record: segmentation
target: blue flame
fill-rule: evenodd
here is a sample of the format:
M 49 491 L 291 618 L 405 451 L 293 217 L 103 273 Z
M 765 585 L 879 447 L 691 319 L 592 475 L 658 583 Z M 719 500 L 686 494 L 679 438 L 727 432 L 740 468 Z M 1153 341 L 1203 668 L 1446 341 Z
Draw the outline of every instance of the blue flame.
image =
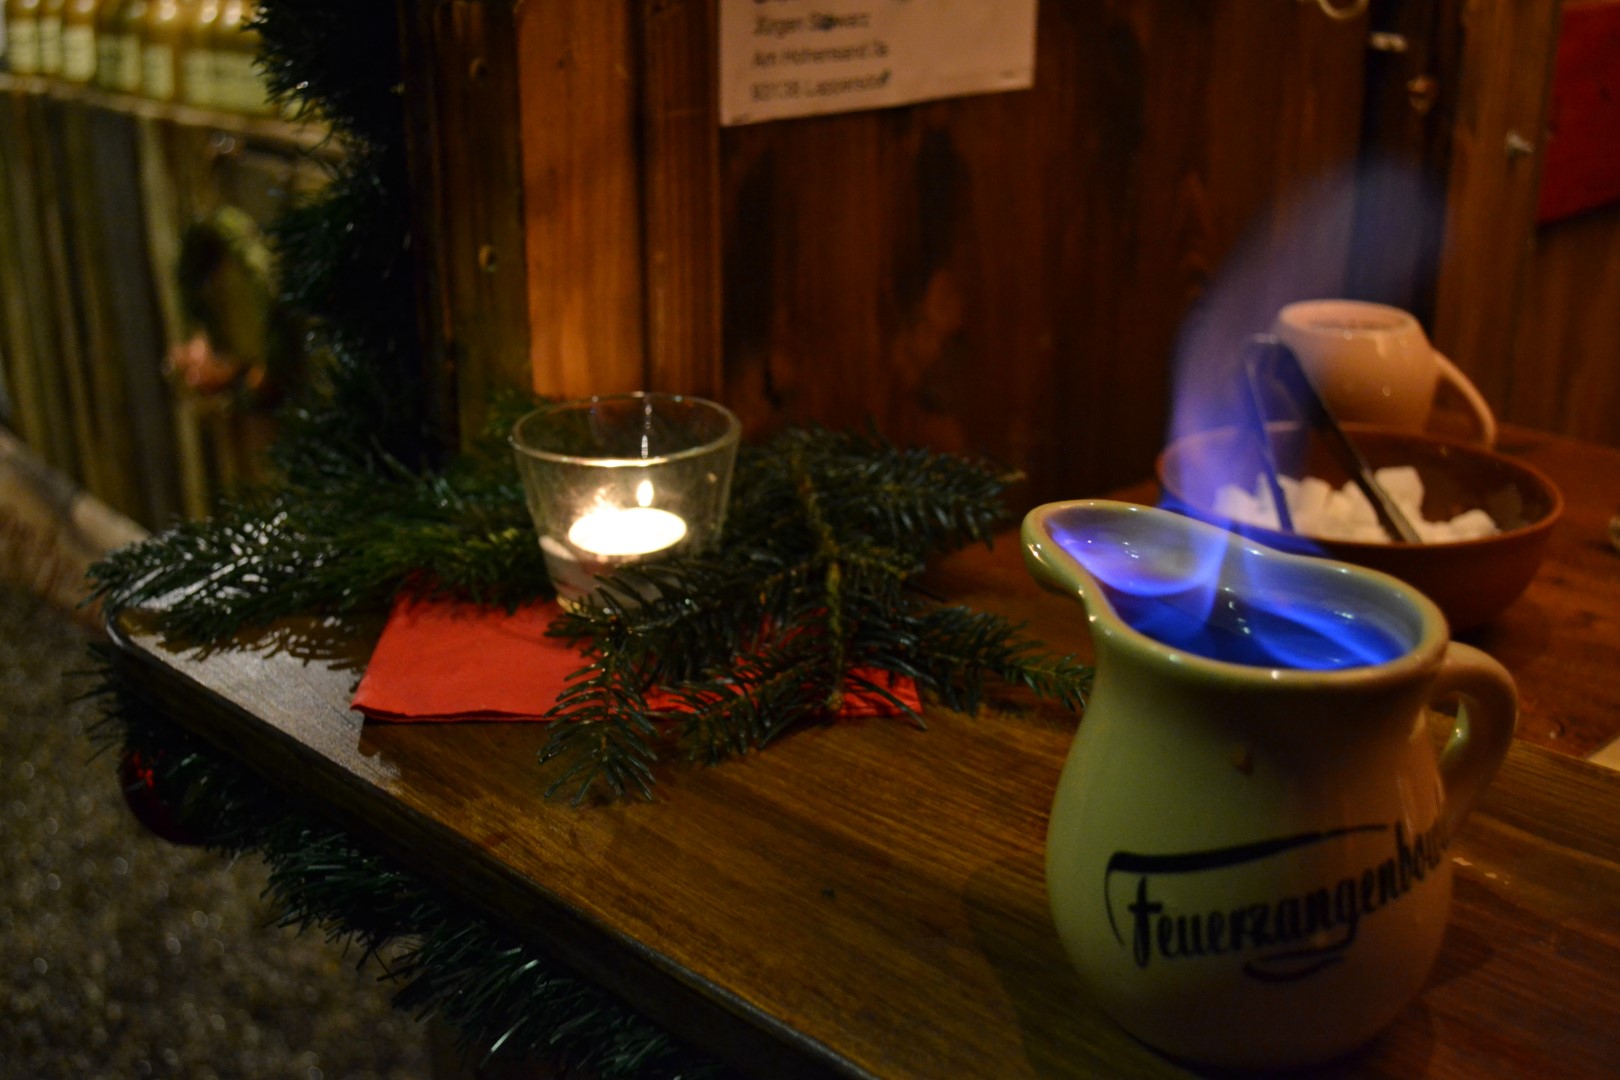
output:
M 1072 556 L 1101 587 L 1120 619 L 1145 636 L 1176 650 L 1236 664 L 1304 670 L 1334 670 L 1385 663 L 1404 654 L 1415 642 L 1398 614 L 1360 590 L 1344 587 L 1344 571 L 1330 566 L 1282 560 L 1275 552 L 1229 543 L 1222 534 L 1188 529 L 1171 520 L 1139 515 L 1124 520 L 1110 515 L 1074 515 L 1049 521 L 1053 541 Z
M 1242 424 L 1242 361 L 1245 341 L 1270 329 L 1280 308 L 1293 301 L 1326 296 L 1348 296 L 1406 306 L 1426 256 L 1422 242 L 1392 253 L 1384 237 L 1395 234 L 1433 240 L 1443 220 L 1444 198 L 1432 182 L 1403 162 L 1374 162 L 1325 175 L 1259 215 L 1189 314 L 1178 338 L 1173 376 L 1175 387 L 1169 434 L 1173 440 Z M 1320 574 L 1227 544 L 1219 535 L 1193 545 L 1181 530 L 1138 524 L 1105 526 L 1099 520 L 1053 537 L 1102 585 L 1120 616 L 1139 631 L 1169 647 L 1242 664 L 1318 670 L 1382 663 L 1402 655 L 1416 640 L 1409 623 L 1360 592 L 1332 585 L 1332 571 L 1322 566 Z M 1257 448 L 1240 444 L 1229 452 L 1181 460 L 1182 476 L 1169 479 L 1182 492 L 1213 492 L 1227 482 L 1251 490 L 1262 467 Z M 1304 441 L 1282 449 L 1282 472 L 1296 476 L 1303 461 Z M 1305 537 L 1286 535 L 1267 542 L 1304 554 L 1321 551 Z M 1346 291 L 1344 266 L 1357 268 L 1354 291 Z M 1174 507 L 1205 517 L 1210 508 Z

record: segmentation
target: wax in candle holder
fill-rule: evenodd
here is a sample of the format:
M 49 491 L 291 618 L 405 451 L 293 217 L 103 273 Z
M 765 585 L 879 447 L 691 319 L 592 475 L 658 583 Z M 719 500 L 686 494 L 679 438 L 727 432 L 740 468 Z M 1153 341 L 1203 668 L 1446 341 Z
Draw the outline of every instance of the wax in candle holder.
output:
M 566 402 L 537 409 L 516 423 L 511 440 L 549 573 L 565 606 L 587 604 L 598 589 L 598 578 L 645 559 L 700 551 L 718 537 L 723 522 L 740 430 L 739 420 L 721 405 L 701 399 L 667 394 L 639 393 Z

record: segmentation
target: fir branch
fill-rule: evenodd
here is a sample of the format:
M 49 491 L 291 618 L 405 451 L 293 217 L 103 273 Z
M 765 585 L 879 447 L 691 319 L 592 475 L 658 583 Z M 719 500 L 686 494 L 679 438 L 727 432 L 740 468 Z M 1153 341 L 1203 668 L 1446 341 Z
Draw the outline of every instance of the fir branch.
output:
M 657 756 L 651 744 L 657 735 L 642 690 L 645 680 L 627 660 L 608 654 L 598 656 L 579 680 L 562 690 L 551 712 L 569 721 L 554 729 L 540 757 L 542 763 L 561 758 L 566 764 L 546 792 L 549 797 L 574 784 L 577 805 L 601 782 L 615 798 L 633 791 L 650 799 L 651 765 Z
M 764 448 L 747 450 L 740 461 L 726 531 L 719 549 L 707 557 L 634 567 L 605 580 L 598 606 L 565 614 L 550 631 L 586 648 L 590 663 L 547 715 L 553 724 L 541 759 L 559 771 L 547 794 L 569 791 L 577 804 L 596 790 L 611 798 L 634 792 L 647 798 L 661 749 L 710 763 L 763 746 L 796 726 L 837 716 L 851 670 L 865 668 L 910 677 L 952 707 L 976 711 L 991 678 L 1023 685 L 1076 709 L 1082 703 L 1090 671 L 1070 658 L 1052 658 L 1007 621 L 961 609 L 934 609 L 911 584 L 929 556 L 987 536 L 1004 515 L 999 496 L 1008 477 L 987 463 L 919 450 L 899 450 L 877 438 L 811 429 L 788 432 Z M 899 701 L 876 680 L 856 677 L 856 685 Z M 654 685 L 667 703 L 661 710 L 648 702 Z M 673 734 L 656 722 L 678 716 Z
M 1052 658 L 1005 621 L 960 609 L 936 609 L 912 585 L 930 555 L 987 534 L 1001 514 L 999 476 L 987 465 L 939 454 L 897 450 L 878 440 L 820 431 L 795 431 L 764 448 L 749 448 L 734 491 L 733 514 L 719 548 L 706 556 L 630 567 L 604 581 L 600 606 L 563 615 L 549 630 L 586 650 L 582 671 L 548 712 L 553 724 L 541 761 L 556 771 L 547 793 L 650 796 L 656 763 L 669 751 L 708 762 L 762 747 L 794 726 L 837 716 L 851 668 L 909 676 L 949 706 L 976 711 L 992 678 L 1024 686 L 1075 709 L 1082 705 L 1088 670 L 1070 658 Z M 403 587 L 436 590 L 509 607 L 547 593 L 549 585 L 505 443 L 490 440 L 442 473 L 417 474 L 385 455 L 357 461 L 338 451 L 310 451 L 304 481 L 227 504 L 212 521 L 188 524 L 110 556 L 91 569 L 95 595 L 113 612 L 134 606 L 158 606 L 163 631 L 192 641 L 217 642 L 242 629 L 294 614 L 341 614 L 384 608 Z M 880 505 L 893 471 L 930 479 L 897 510 Z M 673 708 L 647 702 L 655 685 L 681 705 L 675 731 L 659 726 Z
M 262 41 L 258 64 L 274 97 L 307 107 L 349 139 L 367 145 L 403 147 L 403 112 L 400 92 L 399 6 L 389 0 L 350 0 L 335 5 L 328 0 L 274 0 L 260 5 L 253 25 Z
M 770 531 L 781 518 L 794 516 L 781 503 L 795 493 L 794 471 L 806 471 L 815 477 L 824 517 L 841 536 L 861 536 L 873 547 L 914 553 L 948 551 L 988 538 L 1005 517 L 1001 494 L 1019 475 L 985 461 L 918 448 L 899 448 L 876 435 L 811 428 L 786 430 L 767 446 L 739 461 L 738 487 L 777 492 L 777 500 L 755 494 L 732 513 L 738 520 L 732 531 L 742 537 Z
M 144 542 L 117 550 L 90 568 L 92 592 L 113 613 L 132 607 L 159 606 L 164 631 L 192 642 L 218 642 L 242 630 L 299 613 L 346 613 L 383 608 L 408 582 L 487 603 L 510 606 L 549 593 L 549 582 L 515 478 L 492 479 L 470 468 L 455 478 L 443 475 L 417 476 L 394 463 L 356 465 L 337 459 L 324 459 L 315 486 L 287 486 L 222 504 L 212 520 L 182 524 Z
M 834 716 L 843 706 L 843 679 L 848 653 L 848 627 L 845 610 L 843 548 L 840 539 L 822 509 L 822 499 L 817 478 L 811 471 L 802 452 L 794 447 L 787 455 L 787 463 L 806 525 L 815 542 L 815 562 L 820 564 L 822 588 L 822 627 L 827 646 L 821 663 L 823 680 L 827 685 L 827 695 L 824 703 L 827 713 Z
M 804 572 L 803 566 L 784 566 L 772 553 L 760 552 L 757 558 L 738 561 L 716 556 L 628 567 L 603 580 L 596 608 L 563 612 L 548 632 L 600 656 L 609 656 L 624 669 L 661 684 L 679 682 L 729 658 L 735 651 L 735 637 L 746 627 L 758 628 L 787 616 L 793 584 Z
M 1093 670 L 1071 655 L 1057 656 L 1045 652 L 1045 646 L 1000 616 L 955 606 L 909 613 L 907 629 L 897 636 L 916 642 L 904 652 L 872 658 L 873 664 L 914 677 L 922 688 L 938 696 L 948 707 L 968 713 L 976 712 L 982 704 L 989 678 L 1026 688 L 1073 711 L 1083 710 Z
M 489 449 L 435 474 L 441 437 L 430 421 L 418 329 L 398 50 L 353 45 L 400 40 L 396 20 L 410 7 L 382 0 L 335 4 L 322 0 L 277 0 L 260 8 L 261 62 L 273 92 L 330 123 L 343 152 L 324 191 L 285 214 L 270 230 L 280 264 L 278 305 L 306 321 L 310 389 L 284 412 L 272 458 L 283 486 L 223 504 L 212 521 L 185 525 L 107 558 L 91 571 L 96 591 L 110 609 L 160 603 L 165 630 L 210 643 L 280 615 L 350 610 L 381 604 L 408 580 L 423 581 L 489 601 L 511 603 L 549 591 L 509 462 Z M 99 733 L 154 763 L 158 789 L 173 797 L 181 820 L 219 851 L 262 853 L 272 866 L 271 888 L 287 923 L 358 941 L 370 955 L 389 942 L 407 942 L 399 1004 L 461 1024 L 463 1040 L 516 1057 L 539 1055 L 602 1077 L 710 1075 L 716 1067 L 592 985 L 578 981 L 542 954 L 493 930 L 409 874 L 364 851 L 340 831 L 292 806 L 243 765 L 214 753 L 117 682 L 109 665 L 114 707 Z
M 774 641 L 734 658 L 724 669 L 713 672 L 710 679 L 679 686 L 669 693 L 681 718 L 678 741 L 687 758 L 713 764 L 764 745 L 805 721 L 825 716 L 834 688 L 830 679 L 816 677 L 832 671 L 826 649 L 817 645 L 810 634 L 802 633 L 785 640 Z

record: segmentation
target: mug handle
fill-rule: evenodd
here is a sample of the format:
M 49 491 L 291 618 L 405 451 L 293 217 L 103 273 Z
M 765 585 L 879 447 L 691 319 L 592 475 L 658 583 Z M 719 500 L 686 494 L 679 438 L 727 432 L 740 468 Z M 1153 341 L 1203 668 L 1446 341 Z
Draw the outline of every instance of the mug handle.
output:
M 1445 792 L 1444 817 L 1448 836 L 1454 833 L 1499 768 L 1511 744 L 1517 718 L 1518 700 L 1513 678 L 1500 663 L 1476 648 L 1454 641 L 1449 643 L 1428 696 L 1432 702 L 1457 694 L 1463 701 L 1453 728 L 1440 755 L 1439 768 Z
M 1486 447 L 1494 446 L 1497 436 L 1497 423 L 1492 411 L 1472 381 L 1448 358 L 1436 350 L 1433 355 L 1443 379 L 1460 393 L 1468 405 L 1480 430 L 1480 439 Z

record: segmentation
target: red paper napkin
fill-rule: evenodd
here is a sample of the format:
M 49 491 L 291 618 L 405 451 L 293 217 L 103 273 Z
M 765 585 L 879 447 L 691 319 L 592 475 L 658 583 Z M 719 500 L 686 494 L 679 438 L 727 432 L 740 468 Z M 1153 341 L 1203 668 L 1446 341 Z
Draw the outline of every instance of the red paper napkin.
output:
M 397 722 L 494 721 L 530 721 L 542 719 L 572 675 L 585 666 L 586 658 L 564 640 L 546 637 L 546 628 L 560 613 L 554 600 L 530 604 L 512 612 L 473 604 L 405 595 L 396 602 L 350 706 L 373 720 Z M 900 712 L 882 695 L 851 688 L 847 690 L 842 716 L 893 716 Z M 863 670 L 866 679 L 887 685 L 893 695 L 913 708 L 921 707 L 913 680 Z

